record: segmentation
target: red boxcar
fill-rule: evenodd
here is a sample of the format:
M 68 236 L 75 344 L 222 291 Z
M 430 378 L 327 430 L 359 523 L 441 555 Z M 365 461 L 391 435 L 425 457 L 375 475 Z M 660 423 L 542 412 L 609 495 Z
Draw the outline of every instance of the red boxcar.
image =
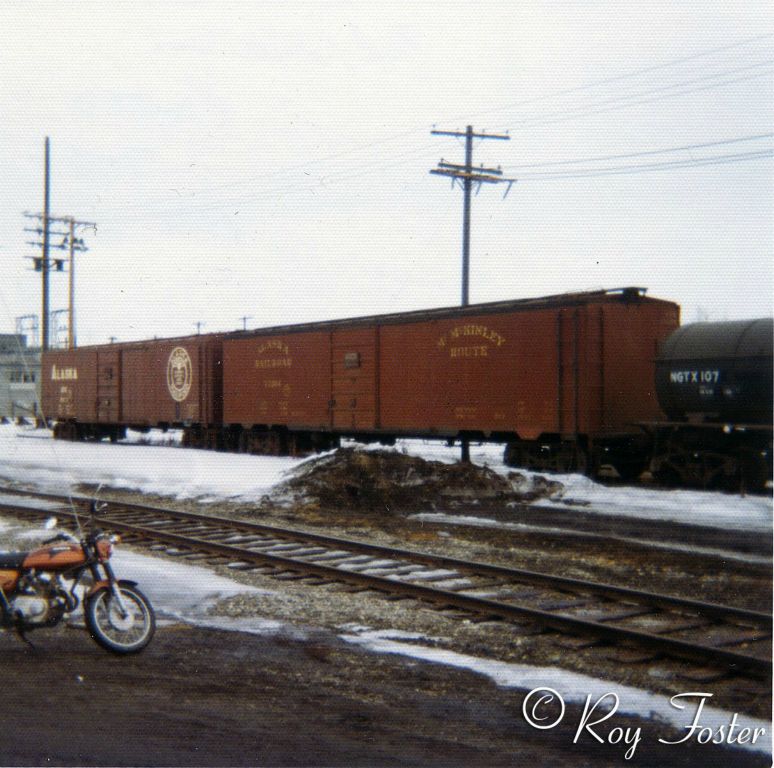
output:
M 658 345 L 679 325 L 679 306 L 645 296 L 642 289 L 626 288 L 293 326 L 47 353 L 44 359 L 43 405 L 49 418 L 57 418 L 59 437 L 119 437 L 125 427 L 183 426 L 188 444 L 251 451 L 290 452 L 324 448 L 337 444 L 340 435 L 388 442 L 399 436 L 413 436 L 494 440 L 508 444 L 507 456 L 517 464 L 559 469 L 582 469 L 613 463 L 621 469 L 637 451 L 635 423 L 661 417 L 654 393 L 654 363 Z
M 222 335 L 208 335 L 78 348 L 74 350 L 55 350 L 44 353 L 42 365 L 42 404 L 46 419 L 56 419 L 55 436 L 70 439 L 117 439 L 123 436 L 127 427 L 143 430 L 151 428 L 188 427 L 199 433 L 222 427 Z
M 598 466 L 614 451 L 621 466 L 638 430 L 634 423 L 660 416 L 654 393 L 654 360 L 659 343 L 679 325 L 679 307 L 673 303 L 646 297 L 641 289 L 584 293 L 270 329 L 224 338 L 224 421 L 240 439 L 240 446 L 255 449 L 263 443 L 277 449 L 308 448 L 311 440 L 327 446 L 339 435 L 388 440 L 400 436 L 490 439 L 508 443 L 511 460 L 551 468 L 584 469 L 590 459 Z

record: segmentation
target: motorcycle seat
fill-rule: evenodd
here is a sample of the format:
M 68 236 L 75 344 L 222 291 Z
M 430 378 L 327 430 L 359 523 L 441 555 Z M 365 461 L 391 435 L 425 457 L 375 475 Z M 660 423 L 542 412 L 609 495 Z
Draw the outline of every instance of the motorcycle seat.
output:
M 21 568 L 25 559 L 29 553 L 27 552 L 0 552 L 0 569 L 17 569 Z

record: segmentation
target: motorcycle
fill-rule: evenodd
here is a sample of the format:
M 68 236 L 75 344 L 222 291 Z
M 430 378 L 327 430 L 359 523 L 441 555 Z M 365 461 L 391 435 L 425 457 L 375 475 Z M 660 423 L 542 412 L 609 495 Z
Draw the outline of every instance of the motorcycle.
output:
M 26 632 L 39 628 L 56 626 L 82 603 L 86 627 L 97 644 L 115 654 L 130 654 L 140 652 L 148 645 L 155 631 L 155 615 L 150 603 L 133 581 L 117 579 L 109 562 L 115 545 L 121 540 L 96 528 L 78 538 L 62 531 L 29 552 L 0 552 L 0 627 L 14 629 L 27 643 Z M 91 504 L 92 519 L 96 516 L 98 505 L 94 500 Z M 49 529 L 56 525 L 56 519 L 50 519 L 45 526 Z M 83 593 L 82 601 L 77 592 L 80 586 Z

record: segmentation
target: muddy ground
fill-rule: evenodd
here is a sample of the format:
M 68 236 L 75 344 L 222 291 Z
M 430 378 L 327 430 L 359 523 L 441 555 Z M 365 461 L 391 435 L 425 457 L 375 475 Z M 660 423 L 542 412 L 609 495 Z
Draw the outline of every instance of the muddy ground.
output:
M 657 739 L 681 739 L 656 721 L 640 722 L 616 716 L 608 725 L 643 729 L 634 757 L 625 761 L 625 744 L 597 744 L 586 732 L 573 744 L 582 709 L 569 705 L 561 727 L 542 731 L 527 724 L 521 708 L 526 691 L 498 688 L 488 678 L 454 668 L 360 650 L 338 638 L 347 623 L 421 632 L 438 647 L 483 658 L 557 666 L 668 694 L 693 690 L 714 690 L 713 704 L 766 719 L 771 699 L 760 691 L 752 702 L 741 681 L 699 682 L 683 679 L 667 666 L 645 667 L 615 663 L 602 650 L 566 648 L 554 637 L 507 625 L 461 622 L 434 611 L 365 594 L 349 594 L 335 586 L 310 588 L 297 583 L 217 568 L 222 574 L 270 591 L 256 599 L 234 598 L 216 606 L 219 615 L 268 617 L 303 629 L 260 636 L 173 624 L 161 627 L 153 643 L 140 657 L 116 658 L 97 648 L 83 630 L 63 629 L 32 635 L 39 648 L 33 652 L 11 636 L 0 635 L 4 664 L 4 716 L 0 739 L 0 764 L 9 765 L 497 766 L 501 765 L 568 766 L 738 766 L 771 764 L 766 755 L 695 744 L 664 746 Z M 475 475 L 442 476 L 444 470 L 398 461 L 345 455 L 337 466 L 322 464 L 318 473 L 289 486 L 261 505 L 200 504 L 115 492 L 108 495 L 138 502 L 244 518 L 509 565 L 754 607 L 770 603 L 771 573 L 736 562 L 705 559 L 656 550 L 574 540 L 565 536 L 448 526 L 425 526 L 405 514 L 434 501 L 464 514 L 465 509 L 501 508 L 525 493 L 552 493 L 555 488 L 525 486 L 516 475 L 506 484 L 486 471 Z
M 657 766 L 763 766 L 769 762 L 763 755 L 695 745 L 662 745 L 657 739 L 676 740 L 683 735 L 646 723 L 632 760 L 624 760 L 625 745 L 598 744 L 586 732 L 573 744 L 581 710 L 570 706 L 560 727 L 539 731 L 526 723 L 522 711 L 524 692 L 499 689 L 483 677 L 452 668 L 364 652 L 323 634 L 302 640 L 282 635 L 259 636 L 174 625 L 163 627 L 143 654 L 125 658 L 110 656 L 93 644 L 84 631 L 66 628 L 38 635 L 34 651 L 7 635 L 0 635 L 3 663 L 3 710 L 0 761 L 4 765 L 142 765 L 384 766 L 610 766 L 627 764 Z M 639 723 L 617 716 L 614 726 L 636 728 Z

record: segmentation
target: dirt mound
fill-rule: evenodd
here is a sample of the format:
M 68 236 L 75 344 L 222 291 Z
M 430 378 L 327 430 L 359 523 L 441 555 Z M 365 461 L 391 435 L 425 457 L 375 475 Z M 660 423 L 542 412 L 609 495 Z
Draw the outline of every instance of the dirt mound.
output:
M 324 457 L 307 462 L 295 472 L 293 477 L 277 488 L 270 499 L 276 503 L 310 503 L 325 507 L 336 507 L 350 509 L 409 510 L 456 506 L 461 503 L 475 503 L 484 501 L 525 501 L 554 493 L 561 489 L 562 485 L 542 478 L 527 479 L 524 475 L 514 472 L 505 477 L 487 467 L 464 463 L 448 464 L 407 455 L 393 451 L 368 451 L 346 448 Z

